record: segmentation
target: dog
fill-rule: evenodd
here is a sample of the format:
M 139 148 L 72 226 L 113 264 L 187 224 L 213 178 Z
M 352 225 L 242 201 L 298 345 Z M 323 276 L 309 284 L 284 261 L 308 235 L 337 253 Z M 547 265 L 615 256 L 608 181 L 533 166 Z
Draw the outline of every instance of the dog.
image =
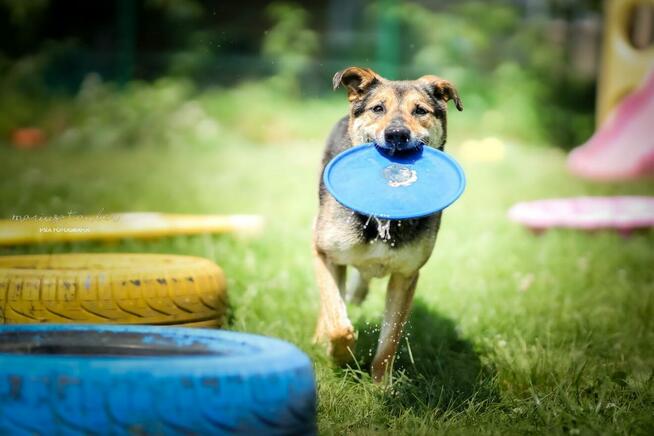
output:
M 461 98 L 451 82 L 435 76 L 425 76 L 413 81 L 395 81 L 387 80 L 368 68 L 350 67 L 334 74 L 332 88 L 345 87 L 350 106 L 349 115 L 337 122 L 330 135 L 323 155 L 319 191 L 319 209 L 313 228 L 313 250 L 316 278 L 320 293 L 320 309 L 314 341 L 327 343 L 328 352 L 337 363 L 344 364 L 352 359 L 356 338 L 353 326 L 347 315 L 346 302 L 361 304 L 367 295 L 371 278 L 389 276 L 384 315 L 376 352 L 371 364 L 371 374 L 374 381 L 381 382 L 390 369 L 409 313 L 420 270 L 432 253 L 441 220 L 441 212 L 417 219 L 393 220 L 381 220 L 355 212 L 338 203 L 325 188 L 322 177 L 326 164 L 337 154 L 356 145 L 373 142 L 390 153 L 401 153 L 420 146 L 429 146 L 443 151 L 447 134 L 447 104 L 451 99 L 459 111 L 463 110 Z M 346 287 L 346 271 L 348 266 L 352 267 L 353 278 Z

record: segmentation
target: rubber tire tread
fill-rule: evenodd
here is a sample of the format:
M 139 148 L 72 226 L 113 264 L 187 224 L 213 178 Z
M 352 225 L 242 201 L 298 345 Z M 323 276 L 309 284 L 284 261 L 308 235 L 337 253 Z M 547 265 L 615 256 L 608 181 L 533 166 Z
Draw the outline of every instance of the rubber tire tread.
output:
M 87 355 L 19 354 L 0 352 L 0 435 L 69 434 L 129 435 L 138 434 L 166 435 L 189 434 L 316 435 L 316 392 L 312 364 L 308 357 L 293 345 L 277 339 L 229 331 L 147 326 L 23 325 L 19 326 L 0 326 L 0 342 L 5 334 L 17 331 L 33 331 L 36 339 L 76 330 L 101 330 L 106 336 L 119 331 L 142 335 L 144 344 L 152 343 L 154 335 L 162 335 L 179 341 L 179 346 L 215 341 L 225 354 L 217 356 L 100 357 Z
M 89 254 L 20 255 L 0 257 L 0 324 L 47 323 L 96 323 L 154 325 L 220 326 L 224 324 L 227 307 L 226 281 L 222 270 L 212 261 L 198 257 L 154 254 L 94 253 Z

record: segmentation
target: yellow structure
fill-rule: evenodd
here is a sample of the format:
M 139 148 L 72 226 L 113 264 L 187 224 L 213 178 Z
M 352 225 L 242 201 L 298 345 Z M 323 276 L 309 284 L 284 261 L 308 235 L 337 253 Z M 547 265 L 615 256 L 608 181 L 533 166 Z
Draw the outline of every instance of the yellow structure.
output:
M 473 162 L 498 162 L 504 159 L 506 154 L 506 146 L 501 140 L 495 137 L 489 137 L 479 140 L 470 139 L 463 142 L 459 148 L 459 154 L 462 159 Z
M 0 256 L 0 324 L 33 323 L 93 323 L 204 326 L 220 326 L 224 324 L 227 305 L 226 281 L 222 270 L 212 261 L 202 258 L 186 256 L 151 254 L 96 253 L 92 254 L 68 254 Z
M 596 118 L 598 127 L 604 122 L 612 109 L 627 95 L 634 91 L 654 68 L 654 46 L 640 48 L 634 47 L 629 34 L 630 20 L 634 17 L 633 23 L 636 33 L 643 32 L 642 28 L 649 27 L 645 33 L 653 31 L 650 17 L 632 15 L 644 10 L 638 8 L 646 6 L 654 7 L 654 0 L 606 0 L 604 12 L 604 28 L 602 60 L 599 81 Z
M 79 215 L 61 216 L 56 215 L 46 216 L 15 216 L 10 219 L 0 221 L 0 245 L 17 245 L 56 242 L 93 240 L 114 240 L 122 238 L 153 238 L 165 236 L 210 233 L 239 232 L 259 232 L 263 224 L 263 217 L 255 215 L 193 215 L 146 213 L 123 213 L 117 214 L 86 216 Z

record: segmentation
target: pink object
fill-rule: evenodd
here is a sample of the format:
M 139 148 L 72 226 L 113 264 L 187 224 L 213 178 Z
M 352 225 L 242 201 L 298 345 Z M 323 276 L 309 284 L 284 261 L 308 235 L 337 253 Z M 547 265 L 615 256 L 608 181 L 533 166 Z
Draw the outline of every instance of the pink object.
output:
M 654 69 L 650 74 L 642 87 L 626 97 L 614 110 L 606 121 L 586 143 L 576 148 L 570 153 L 567 163 L 571 172 L 580 177 L 601 181 L 622 180 L 654 175 Z
M 541 200 L 517 203 L 508 212 L 509 219 L 524 225 L 535 231 L 541 231 L 553 227 L 572 228 L 588 230 L 607 229 L 615 229 L 624 233 L 637 229 L 648 228 L 654 226 L 654 197 L 636 196 L 623 196 L 619 197 L 583 197 Z

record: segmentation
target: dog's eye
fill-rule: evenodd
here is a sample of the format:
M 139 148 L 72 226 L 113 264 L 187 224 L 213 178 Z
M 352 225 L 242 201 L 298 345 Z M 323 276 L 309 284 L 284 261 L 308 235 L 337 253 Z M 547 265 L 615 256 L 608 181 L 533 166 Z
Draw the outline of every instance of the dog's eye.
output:
M 418 107 L 415 108 L 414 113 L 416 115 L 425 115 L 429 112 L 423 108 L 418 106 Z
M 373 106 L 371 110 L 376 113 L 383 113 L 384 111 L 384 107 L 380 104 Z

